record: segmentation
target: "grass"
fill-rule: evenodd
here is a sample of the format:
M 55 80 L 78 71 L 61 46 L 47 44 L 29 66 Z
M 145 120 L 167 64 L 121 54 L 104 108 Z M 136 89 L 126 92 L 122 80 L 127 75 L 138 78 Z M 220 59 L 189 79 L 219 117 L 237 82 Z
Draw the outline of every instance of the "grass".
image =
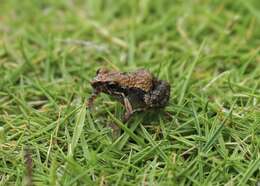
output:
M 0 8 L 0 179 L 1 185 L 30 185 L 30 170 L 34 185 L 254 185 L 260 182 L 260 24 L 259 1 L 207 0 L 184 1 L 176 0 L 140 0 L 126 1 L 122 0 L 54 1 L 49 0 L 35 1 L 2 0 Z M 104 66 L 113 69 L 128 71 L 140 68 L 148 69 L 162 79 L 169 81 L 171 85 L 171 97 L 169 105 L 165 109 L 168 114 L 163 111 L 156 113 L 138 113 L 127 125 L 120 122 L 124 111 L 122 106 L 105 95 L 100 96 L 96 102 L 94 112 L 85 109 L 85 100 L 91 95 L 90 79 L 94 76 L 97 69 Z M 108 126 L 115 123 L 121 129 L 116 133 Z

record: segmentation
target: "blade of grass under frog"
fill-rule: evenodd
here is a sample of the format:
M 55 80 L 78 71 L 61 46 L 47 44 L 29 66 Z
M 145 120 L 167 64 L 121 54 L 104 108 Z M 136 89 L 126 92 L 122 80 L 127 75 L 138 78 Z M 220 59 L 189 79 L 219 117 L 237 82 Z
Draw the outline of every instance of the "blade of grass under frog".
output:
M 129 138 L 130 137 L 128 133 L 125 133 L 121 135 L 112 145 L 113 146 L 117 149 L 120 150 L 124 147 Z M 141 120 L 140 118 L 137 122 L 133 122 L 131 126 L 130 125 L 130 129 L 133 133 L 139 124 L 140 124 Z
M 143 146 L 145 146 L 145 144 L 142 138 L 141 138 L 135 134 L 134 134 L 132 130 L 130 129 L 115 117 L 111 112 L 107 111 L 110 117 L 114 120 L 116 125 L 117 125 L 135 141 L 140 145 Z

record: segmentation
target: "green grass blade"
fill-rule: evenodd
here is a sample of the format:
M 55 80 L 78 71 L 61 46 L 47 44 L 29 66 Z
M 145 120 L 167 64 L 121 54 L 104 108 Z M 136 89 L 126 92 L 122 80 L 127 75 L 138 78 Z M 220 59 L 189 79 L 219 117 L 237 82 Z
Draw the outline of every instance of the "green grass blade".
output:
M 179 98 L 178 105 L 181 105 L 182 103 L 186 92 L 191 78 L 191 76 L 197 63 L 199 60 L 199 58 L 201 54 L 201 52 L 205 44 L 204 42 L 203 42 L 200 47 L 196 56 L 191 65 L 187 75 L 185 78 L 185 81 L 184 81 L 180 96 Z
M 112 113 L 108 112 L 109 116 L 113 119 L 114 122 L 115 120 L 115 124 L 119 126 L 117 127 L 119 127 L 125 132 L 134 140 L 140 145 L 143 146 L 145 146 L 145 144 L 142 138 L 141 138 L 135 134 L 134 134 L 132 130 L 130 129 L 119 120 L 115 117 Z
M 77 145 L 80 138 L 81 134 L 83 130 L 84 122 L 85 124 L 86 109 L 85 104 L 83 104 L 78 114 L 77 115 L 75 124 L 72 138 L 71 143 L 71 155 L 73 156 L 74 151 Z
M 244 184 L 245 186 L 248 180 L 249 180 L 252 175 L 256 170 L 260 171 L 260 158 L 259 156 L 256 160 L 252 160 L 247 169 L 243 175 L 242 179 L 239 181 L 239 185 L 243 186 Z

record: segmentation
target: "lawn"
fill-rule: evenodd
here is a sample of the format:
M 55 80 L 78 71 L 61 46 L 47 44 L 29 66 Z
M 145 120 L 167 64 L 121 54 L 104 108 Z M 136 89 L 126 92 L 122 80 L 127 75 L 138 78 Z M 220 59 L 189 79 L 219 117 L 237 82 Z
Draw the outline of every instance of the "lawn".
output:
M 163 186 L 172 185 L 260 185 L 260 19 L 260 4 L 259 0 L 136 0 L 53 0 L 1 0 L 0 12 L 0 185 L 114 185 L 159 185 Z M 98 97 L 93 111 L 86 109 L 86 99 L 90 96 L 92 89 L 89 83 L 100 67 L 125 71 L 132 71 L 142 67 L 150 71 L 156 76 L 171 83 L 171 97 L 167 107 L 157 112 L 149 112 L 137 113 L 128 123 L 123 124 L 121 119 L 124 112 L 124 106 L 104 94 Z

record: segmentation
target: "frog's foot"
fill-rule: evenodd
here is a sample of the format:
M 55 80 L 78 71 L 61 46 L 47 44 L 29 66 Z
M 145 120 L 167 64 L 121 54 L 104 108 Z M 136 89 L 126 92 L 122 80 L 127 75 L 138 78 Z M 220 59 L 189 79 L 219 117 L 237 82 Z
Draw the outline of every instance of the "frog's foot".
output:
M 127 123 L 131 117 L 132 115 L 132 113 L 125 112 L 123 119 L 123 123 Z
M 128 112 L 126 111 L 124 115 L 123 121 L 125 124 L 128 120 L 129 121 L 130 118 L 137 112 L 141 112 L 146 110 L 148 108 L 138 108 L 136 109 L 135 109 L 130 112 Z

